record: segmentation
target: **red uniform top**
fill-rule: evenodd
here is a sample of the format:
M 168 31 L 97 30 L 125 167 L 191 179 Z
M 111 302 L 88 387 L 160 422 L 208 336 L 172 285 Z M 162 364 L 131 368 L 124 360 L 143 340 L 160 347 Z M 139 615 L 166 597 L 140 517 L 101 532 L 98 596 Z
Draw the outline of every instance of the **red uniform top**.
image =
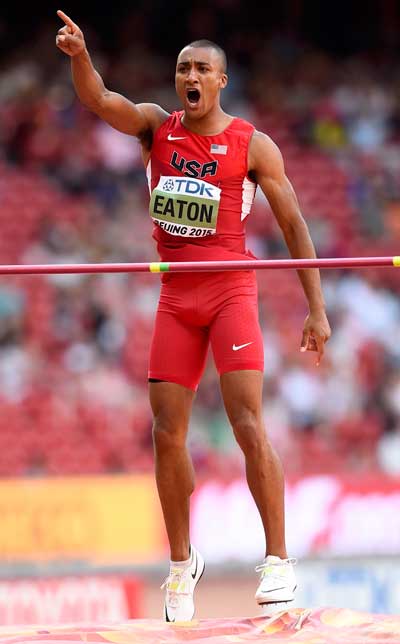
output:
M 243 119 L 235 118 L 223 132 L 214 136 L 205 136 L 194 133 L 183 126 L 181 122 L 183 111 L 172 113 L 155 133 L 150 157 L 147 167 L 147 176 L 151 195 L 150 212 L 154 222 L 153 237 L 156 241 L 161 261 L 187 261 L 245 259 L 253 256 L 245 247 L 245 219 L 249 213 L 254 199 L 256 183 L 248 178 L 248 146 L 255 127 Z

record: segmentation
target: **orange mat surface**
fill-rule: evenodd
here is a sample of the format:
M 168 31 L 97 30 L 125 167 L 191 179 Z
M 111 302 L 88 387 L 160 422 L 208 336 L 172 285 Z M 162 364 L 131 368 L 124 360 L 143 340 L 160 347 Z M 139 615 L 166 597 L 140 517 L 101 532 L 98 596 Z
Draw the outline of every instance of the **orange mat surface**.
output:
M 366 644 L 370 643 L 381 644 L 391 642 L 400 643 L 400 616 L 394 616 L 364 613 L 345 609 L 321 608 L 312 610 L 299 608 L 280 613 L 271 618 L 261 617 L 237 619 L 209 619 L 177 624 L 167 624 L 160 620 L 133 620 L 123 623 L 45 627 L 34 626 L 17 628 L 0 628 L 0 642 L 20 644 L 57 642 L 59 644 L 67 644 L 85 642 L 127 644 L 153 644 L 183 642 L 194 644 L 239 644 L 243 642 L 270 642 L 276 644 Z

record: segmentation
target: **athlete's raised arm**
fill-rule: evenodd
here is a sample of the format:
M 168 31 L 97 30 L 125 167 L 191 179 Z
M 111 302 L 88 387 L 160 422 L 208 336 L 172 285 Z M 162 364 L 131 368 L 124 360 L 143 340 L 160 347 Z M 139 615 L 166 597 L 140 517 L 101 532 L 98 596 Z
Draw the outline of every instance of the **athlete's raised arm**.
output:
M 298 201 L 293 188 L 285 173 L 281 152 L 274 142 L 266 135 L 256 131 L 251 140 L 249 151 L 249 171 L 254 177 L 266 196 L 277 221 L 283 233 L 289 252 L 293 258 L 316 258 L 314 246 L 306 223 L 301 213 Z M 318 365 L 324 352 L 324 344 L 329 338 L 331 333 L 329 324 L 325 312 L 325 306 L 318 269 L 303 269 L 298 272 L 309 306 L 310 312 L 305 321 L 301 346 L 301 350 L 312 350 L 318 352 L 317 363 Z
M 90 110 L 119 131 L 144 139 L 149 131 L 154 131 L 169 115 L 159 105 L 148 103 L 136 104 L 119 94 L 108 90 L 105 86 L 101 77 L 94 67 L 89 55 L 82 30 L 62 11 L 58 9 L 57 14 L 65 24 L 58 32 L 56 39 L 56 46 L 71 58 L 71 69 L 74 86 L 80 101 Z

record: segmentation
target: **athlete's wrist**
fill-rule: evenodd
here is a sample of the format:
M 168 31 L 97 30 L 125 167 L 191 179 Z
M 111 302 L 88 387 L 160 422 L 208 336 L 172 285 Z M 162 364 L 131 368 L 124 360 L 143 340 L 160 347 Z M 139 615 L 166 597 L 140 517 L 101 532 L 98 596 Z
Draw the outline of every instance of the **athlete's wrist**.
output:
M 315 315 L 321 314 L 325 314 L 326 312 L 326 305 L 325 303 L 323 300 L 316 302 L 309 302 L 309 313 Z

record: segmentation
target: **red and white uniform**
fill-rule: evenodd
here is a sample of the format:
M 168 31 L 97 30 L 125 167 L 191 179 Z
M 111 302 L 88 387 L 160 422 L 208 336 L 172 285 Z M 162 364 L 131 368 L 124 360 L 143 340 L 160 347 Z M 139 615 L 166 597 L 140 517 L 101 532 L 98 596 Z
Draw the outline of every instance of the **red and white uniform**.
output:
M 155 132 L 147 171 L 150 193 L 150 213 L 154 222 L 153 234 L 162 261 L 189 261 L 243 259 L 254 257 L 245 248 L 245 222 L 254 199 L 256 184 L 248 178 L 248 147 L 255 126 L 236 117 L 223 132 L 214 136 L 204 136 L 192 132 L 182 125 L 183 112 L 174 112 Z M 237 369 L 263 369 L 263 345 L 258 320 L 257 285 L 254 270 L 222 273 L 164 273 L 150 356 L 149 378 L 176 382 L 196 391 L 203 370 L 209 343 L 211 344 L 217 368 L 220 374 Z

